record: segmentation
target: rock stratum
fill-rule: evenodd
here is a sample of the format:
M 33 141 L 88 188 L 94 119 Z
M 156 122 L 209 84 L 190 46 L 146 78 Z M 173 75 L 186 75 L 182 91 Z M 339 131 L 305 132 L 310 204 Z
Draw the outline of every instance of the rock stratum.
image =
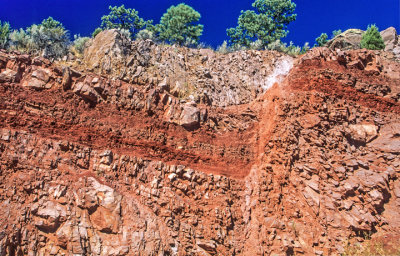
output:
M 0 52 L 0 255 L 307 255 L 336 255 L 345 251 L 349 241 L 364 243 L 369 236 L 398 239 L 400 234 L 400 64 L 381 51 L 353 50 L 345 51 L 316 48 L 295 59 L 275 52 L 261 51 L 243 51 L 223 55 L 211 51 L 154 45 L 151 41 L 129 42 L 116 31 L 107 31 L 100 34 L 86 51 L 84 61 L 75 63 L 51 63 L 47 60 L 14 53 Z

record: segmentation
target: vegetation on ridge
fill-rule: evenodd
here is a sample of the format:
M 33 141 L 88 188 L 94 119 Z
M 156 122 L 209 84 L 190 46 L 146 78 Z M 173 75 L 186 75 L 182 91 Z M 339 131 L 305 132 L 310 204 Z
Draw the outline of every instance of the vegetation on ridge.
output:
M 41 24 L 34 24 L 25 30 L 21 29 L 15 30 L 10 34 L 8 43 L 11 50 L 16 50 L 42 56 L 48 58 L 59 58 L 66 55 L 68 52 L 70 42 L 69 38 L 69 34 L 62 24 L 62 23 L 50 17 L 44 20 L 43 20 Z
M 230 42 L 232 45 L 250 47 L 253 42 L 258 42 L 262 47 L 266 47 L 269 44 L 281 39 L 281 38 L 286 37 L 289 32 L 287 29 L 288 24 L 296 20 L 297 14 L 294 13 L 296 6 L 297 5 L 290 0 L 256 0 L 252 5 L 256 11 L 250 10 L 242 11 L 238 19 L 238 23 L 237 27 L 227 29 L 227 34 L 230 38 Z
M 138 13 L 135 9 L 127 8 L 123 5 L 119 6 L 120 7 L 114 6 L 115 7 L 109 6 L 110 13 L 107 15 L 105 15 L 101 18 L 102 22 L 100 28 L 102 30 L 110 29 L 114 29 L 125 30 L 129 32 L 130 37 L 134 38 L 139 31 L 147 26 L 152 24 L 152 20 L 145 21 L 143 18 L 139 17 Z M 100 32 L 97 28 L 95 31 Z
M 327 38 L 328 40 L 328 35 L 326 33 L 322 33 L 320 36 L 315 39 L 316 43 L 315 46 L 320 47 L 324 46 L 328 41 Z
M 204 25 L 198 23 L 201 17 L 200 13 L 196 11 L 191 7 L 182 3 L 174 7 L 173 5 L 165 12 L 161 18 L 160 23 L 156 25 L 155 29 L 156 33 L 158 39 L 162 41 L 180 45 L 184 45 L 189 46 L 198 44 L 200 36 L 202 35 Z
M 9 40 L 10 28 L 10 26 L 8 22 L 3 22 L 3 24 L 0 20 L 0 48 L 4 48 L 6 47 Z
M 365 33 L 363 34 L 361 42 L 361 48 L 364 48 L 372 50 L 381 50 L 385 48 L 385 45 L 383 40 L 376 25 L 370 25 Z
M 227 53 L 242 50 L 274 50 L 295 56 L 304 53 L 310 49 L 309 42 L 305 43 L 303 47 L 297 46 L 291 42 L 288 44 L 281 41 L 289 33 L 287 25 L 296 20 L 297 14 L 295 13 L 296 5 L 292 0 L 255 0 L 252 4 L 255 10 L 242 11 L 238 18 L 237 26 L 226 30 L 229 41 L 224 41 L 216 50 L 221 53 Z M 182 46 L 202 48 L 212 48 L 199 41 L 205 27 L 199 23 L 201 14 L 190 6 L 182 3 L 175 6 L 170 6 L 162 16 L 159 24 L 153 24 L 153 20 L 146 20 L 140 17 L 137 10 L 123 6 L 109 6 L 109 13 L 102 16 L 100 25 L 92 34 L 92 38 L 102 31 L 108 29 L 117 29 L 124 35 L 133 40 L 145 40 L 149 39 L 157 43 L 174 44 Z M 74 39 L 71 43 L 69 33 L 60 22 L 50 17 L 39 24 L 34 24 L 25 29 L 18 29 L 12 30 L 9 23 L 0 21 L 0 48 L 28 53 L 34 55 L 39 55 L 47 58 L 58 59 L 70 53 L 74 56 L 80 58 L 89 43 L 90 38 L 74 35 Z M 376 26 L 372 24 L 364 34 L 361 43 L 361 48 L 376 50 L 384 49 L 385 45 Z M 324 46 L 329 41 L 327 33 L 322 33 L 316 40 L 314 47 Z M 342 30 L 333 30 L 331 39 L 341 34 Z

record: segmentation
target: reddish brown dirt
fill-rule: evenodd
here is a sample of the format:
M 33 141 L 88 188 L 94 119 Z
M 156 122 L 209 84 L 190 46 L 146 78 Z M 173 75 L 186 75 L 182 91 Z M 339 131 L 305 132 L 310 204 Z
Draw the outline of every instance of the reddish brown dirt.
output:
M 191 132 L 178 125 L 162 121 L 158 117 L 150 116 L 142 112 L 135 112 L 116 109 L 112 104 L 100 103 L 94 108 L 81 101 L 74 94 L 57 89 L 42 91 L 24 88 L 14 83 L 1 86 L 0 127 L 26 130 L 45 138 L 75 142 L 98 149 L 106 147 L 122 154 L 162 161 L 171 164 L 182 164 L 207 173 L 215 173 L 238 178 L 242 178 L 246 176 L 253 161 L 252 145 L 248 143 L 253 136 L 253 129 L 240 133 L 236 130 L 216 132 L 204 127 L 198 130 Z M 232 108 L 225 112 L 226 115 L 240 113 L 246 106 Z
M 400 106 L 399 102 L 369 93 L 364 93 L 359 91 L 353 87 L 348 85 L 349 81 L 345 78 L 356 77 L 360 80 L 366 80 L 368 85 L 375 84 L 385 85 L 389 83 L 393 83 L 395 82 L 383 77 L 378 72 L 367 72 L 352 68 L 347 68 L 337 62 L 321 62 L 315 61 L 296 66 L 292 71 L 289 79 L 290 89 L 297 91 L 314 91 L 321 92 L 327 95 L 333 96 L 337 98 L 356 103 L 363 106 L 383 112 L 387 112 L 400 113 Z M 338 77 L 342 78 L 342 80 L 338 81 Z

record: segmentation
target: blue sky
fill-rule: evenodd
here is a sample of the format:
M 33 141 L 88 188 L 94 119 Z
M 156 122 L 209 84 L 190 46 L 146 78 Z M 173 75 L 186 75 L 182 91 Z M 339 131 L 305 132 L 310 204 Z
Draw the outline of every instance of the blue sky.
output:
M 238 16 L 241 10 L 252 9 L 251 5 L 254 0 L 189 0 L 185 1 L 179 0 L 94 0 L 0 0 L 0 20 L 9 22 L 13 28 L 26 27 L 34 23 L 39 23 L 45 18 L 50 16 L 62 22 L 67 29 L 73 34 L 90 35 L 93 30 L 100 25 L 100 17 L 108 12 L 108 6 L 125 4 L 125 7 L 134 8 L 139 11 L 139 15 L 145 19 L 152 19 L 157 23 L 168 7 L 183 2 L 191 6 L 202 14 L 201 22 L 205 26 L 201 41 L 214 47 L 226 40 L 226 28 L 236 26 Z M 313 44 L 315 38 L 323 32 L 330 34 L 333 30 L 340 29 L 357 28 L 364 29 L 370 24 L 376 24 L 381 30 L 393 25 L 400 34 L 400 11 L 399 0 L 293 0 L 297 5 L 296 12 L 298 16 L 296 21 L 289 26 L 290 33 L 283 41 L 292 41 L 298 45 L 303 45 L 307 41 Z

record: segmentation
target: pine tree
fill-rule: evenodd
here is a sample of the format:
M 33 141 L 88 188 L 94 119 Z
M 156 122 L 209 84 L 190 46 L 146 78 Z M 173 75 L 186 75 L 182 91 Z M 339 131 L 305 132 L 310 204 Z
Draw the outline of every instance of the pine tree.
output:
M 370 25 L 365 33 L 363 34 L 361 42 L 361 48 L 363 48 L 371 50 L 381 50 L 385 48 L 385 45 L 383 40 L 376 25 Z
M 191 7 L 182 3 L 174 7 L 173 4 L 163 15 L 160 21 L 160 24 L 157 24 L 155 28 L 156 32 L 156 37 L 161 40 L 166 42 L 173 43 L 190 46 L 191 45 L 197 45 L 199 39 L 202 34 L 204 25 L 198 23 L 201 17 L 200 13 L 195 10 Z
M 324 46 L 328 41 L 327 38 L 328 40 L 328 35 L 326 33 L 322 33 L 320 36 L 315 39 L 316 43 L 316 45 L 314 46 L 320 47 Z
M 251 43 L 257 41 L 261 42 L 262 47 L 266 47 L 267 45 L 287 36 L 288 32 L 287 28 L 288 24 L 296 19 L 297 15 L 294 12 L 297 5 L 290 0 L 256 0 L 252 5 L 255 9 L 255 11 L 252 10 L 242 11 L 238 19 L 238 23 L 237 27 L 227 29 L 227 34 L 230 38 L 230 42 L 232 45 L 250 47 Z
M 109 6 L 110 13 L 108 15 L 104 15 L 101 19 L 102 19 L 101 28 L 103 30 L 108 29 L 116 29 L 129 31 L 131 37 L 134 38 L 139 31 L 149 25 L 154 21 L 150 20 L 146 21 L 143 18 L 139 17 L 138 13 L 135 9 L 127 8 L 123 5 L 119 6 L 120 7 L 114 6 L 115 7 Z M 92 36 L 94 37 L 101 31 L 100 29 L 96 29 Z

